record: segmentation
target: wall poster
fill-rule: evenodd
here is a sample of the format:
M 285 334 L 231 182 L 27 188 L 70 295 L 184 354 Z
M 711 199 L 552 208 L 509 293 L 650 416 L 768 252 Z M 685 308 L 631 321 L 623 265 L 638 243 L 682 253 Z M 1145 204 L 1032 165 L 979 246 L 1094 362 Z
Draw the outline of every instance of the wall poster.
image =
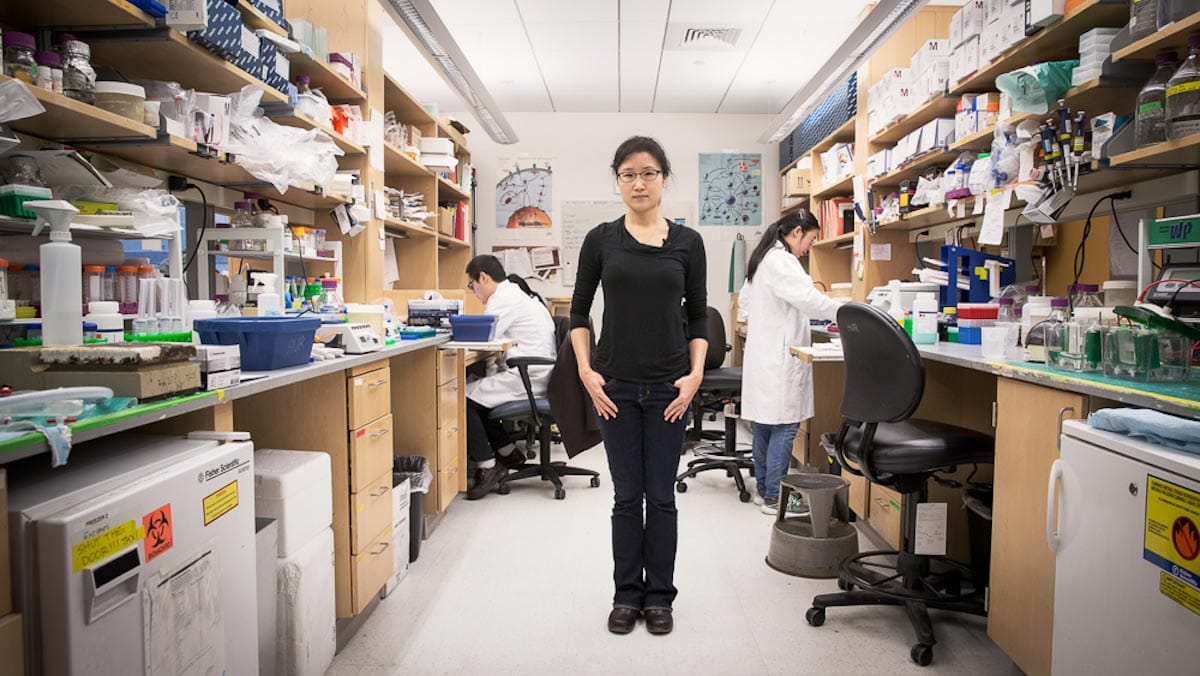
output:
M 760 153 L 700 153 L 699 158 L 699 226 L 758 226 L 762 224 L 762 162 Z

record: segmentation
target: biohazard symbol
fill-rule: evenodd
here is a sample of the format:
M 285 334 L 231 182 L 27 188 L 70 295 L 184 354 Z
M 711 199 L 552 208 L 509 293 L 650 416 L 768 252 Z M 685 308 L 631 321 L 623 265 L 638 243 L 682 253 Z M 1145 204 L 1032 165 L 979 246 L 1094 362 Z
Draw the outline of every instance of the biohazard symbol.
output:
M 1187 561 L 1193 561 L 1200 553 L 1200 531 L 1192 520 L 1186 516 L 1180 516 L 1174 522 L 1172 528 L 1172 542 L 1177 552 Z
M 173 545 L 173 524 L 171 514 L 171 506 L 169 503 L 145 515 L 143 519 L 145 559 L 147 563 L 170 549 Z

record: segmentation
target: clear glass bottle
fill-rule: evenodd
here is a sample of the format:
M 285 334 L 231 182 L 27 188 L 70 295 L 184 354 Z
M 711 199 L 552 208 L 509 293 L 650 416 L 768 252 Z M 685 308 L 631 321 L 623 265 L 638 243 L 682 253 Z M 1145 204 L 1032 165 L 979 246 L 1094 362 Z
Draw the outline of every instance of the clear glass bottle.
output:
M 998 309 L 996 323 L 1015 323 L 1019 321 L 1019 317 L 1016 312 L 1015 307 L 1015 299 L 1012 297 L 1002 296 L 997 299 Z
M 20 80 L 29 85 L 38 86 L 37 78 L 38 68 L 35 58 L 36 41 L 33 35 L 14 31 L 10 31 L 4 34 L 3 63 L 3 72 L 10 77 Z
M 338 289 L 340 280 L 336 278 L 322 278 L 320 295 L 316 301 L 317 307 L 317 312 L 324 315 L 341 313 L 344 305 Z
M 1197 68 L 1197 59 L 1200 54 L 1200 34 L 1193 34 L 1188 39 L 1189 55 L 1168 82 L 1165 101 L 1166 107 L 1167 139 L 1173 140 L 1182 138 L 1200 131 L 1200 72 Z
M 90 104 L 95 104 L 95 92 L 96 74 L 91 64 L 90 46 L 69 34 L 59 34 L 56 38 L 56 47 L 61 55 L 63 74 L 63 93 L 69 97 Z
M 1104 307 L 1104 303 L 1103 298 L 1100 293 L 1099 286 L 1094 284 L 1077 284 L 1071 286 L 1068 290 L 1071 301 L 1070 306 L 1075 309 L 1082 308 L 1100 308 Z
M 1129 29 L 1131 41 L 1135 41 L 1153 34 L 1157 29 L 1160 0 L 1130 0 L 1130 14 Z
M 310 85 L 310 78 L 305 75 L 299 75 L 296 79 L 298 94 L 311 94 L 312 92 Z
M 1166 123 L 1166 91 L 1167 83 L 1178 68 L 1178 60 L 1176 52 L 1169 50 L 1162 50 L 1155 56 L 1156 70 L 1151 78 L 1138 94 L 1135 110 L 1135 137 L 1138 148 L 1167 140 Z
M 253 228 L 253 216 L 250 202 L 239 201 L 234 203 L 234 213 L 229 224 L 233 228 Z M 231 245 L 232 248 L 238 250 L 249 250 L 247 246 L 248 242 L 246 240 L 234 239 Z

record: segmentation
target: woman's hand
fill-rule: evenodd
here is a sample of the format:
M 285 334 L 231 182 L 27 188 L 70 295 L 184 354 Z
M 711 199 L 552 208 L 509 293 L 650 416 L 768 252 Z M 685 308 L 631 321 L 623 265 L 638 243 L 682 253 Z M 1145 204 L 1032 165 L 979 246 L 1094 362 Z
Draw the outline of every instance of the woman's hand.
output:
M 674 382 L 674 386 L 679 389 L 679 395 L 665 408 L 664 419 L 670 423 L 674 423 L 685 415 L 702 382 L 703 374 L 689 374 L 678 379 Z
M 591 398 L 599 416 L 607 421 L 617 416 L 617 408 L 615 404 L 607 395 L 603 388 L 606 382 L 603 376 L 594 370 L 590 370 L 585 373 L 581 373 L 580 378 Z

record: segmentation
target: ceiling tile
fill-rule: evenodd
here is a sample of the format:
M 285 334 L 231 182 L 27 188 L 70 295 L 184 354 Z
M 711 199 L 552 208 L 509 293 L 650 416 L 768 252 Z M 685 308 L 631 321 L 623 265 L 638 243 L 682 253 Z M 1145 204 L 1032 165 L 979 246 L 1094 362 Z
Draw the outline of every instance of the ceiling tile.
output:
M 617 22 L 617 4 L 610 1 L 590 1 L 586 2 L 557 0 L 517 0 L 517 5 L 526 22 Z
M 430 0 L 435 10 L 444 23 L 449 27 L 454 35 L 454 26 L 465 24 L 473 24 L 520 23 L 521 17 L 513 0 Z
M 738 54 L 722 54 L 691 52 L 664 52 L 655 97 L 653 112 L 686 112 L 715 113 L 728 85 L 740 65 L 742 56 Z
M 757 23 L 763 20 L 772 4 L 772 0 L 738 0 L 734 2 L 727 0 L 671 0 L 669 21 L 674 22 L 737 23 Z M 810 13 L 813 0 L 778 0 L 782 2 L 791 2 L 798 5 L 807 5 Z
M 525 27 L 529 42 L 538 58 L 542 59 L 543 54 L 550 56 L 556 56 L 560 54 L 574 54 L 585 60 L 594 55 L 615 54 L 617 47 L 618 25 L 616 21 L 607 22 L 526 22 Z
M 620 112 L 650 112 L 657 80 L 661 47 L 665 25 L 662 21 L 650 22 L 622 20 L 620 27 L 619 69 L 621 89 Z

